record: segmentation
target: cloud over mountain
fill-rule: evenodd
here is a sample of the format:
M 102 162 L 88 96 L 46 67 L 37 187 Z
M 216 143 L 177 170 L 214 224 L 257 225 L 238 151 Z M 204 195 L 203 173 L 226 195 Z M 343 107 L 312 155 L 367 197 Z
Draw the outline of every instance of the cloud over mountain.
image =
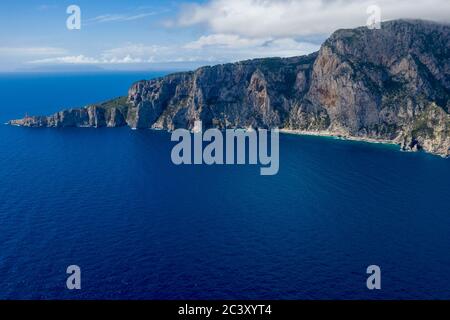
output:
M 366 11 L 369 6 L 376 4 L 381 8 L 382 20 L 388 20 L 400 18 L 417 18 L 441 21 L 449 21 L 450 1 L 446 0 L 413 1 L 405 0 L 380 0 L 376 1 L 370 0 L 212 0 L 202 4 L 187 4 L 175 24 L 179 26 L 205 25 L 214 33 L 225 34 L 232 34 L 250 37 L 289 37 L 323 33 L 328 34 L 339 28 L 349 28 L 363 25 L 367 22 L 368 15 Z

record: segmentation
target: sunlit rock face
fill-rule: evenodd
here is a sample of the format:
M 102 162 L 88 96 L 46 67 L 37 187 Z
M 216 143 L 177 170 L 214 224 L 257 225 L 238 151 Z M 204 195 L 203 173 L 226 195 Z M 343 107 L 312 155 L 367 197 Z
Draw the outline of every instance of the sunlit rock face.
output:
M 112 127 L 128 125 L 133 128 L 155 128 L 169 130 L 180 128 L 192 129 L 196 120 L 201 120 L 206 127 L 229 128 L 270 128 L 275 127 L 308 132 L 320 132 L 338 136 L 391 141 L 400 144 L 404 150 L 423 150 L 444 156 L 450 155 L 450 25 L 414 20 L 398 20 L 383 23 L 380 30 L 371 30 L 365 27 L 336 31 L 322 46 L 319 52 L 307 56 L 288 58 L 266 58 L 201 68 L 195 71 L 173 74 L 153 80 L 136 82 L 130 89 L 128 96 L 80 109 L 63 111 L 49 117 L 30 117 L 9 122 L 15 125 L 38 127 L 42 126 L 57 127 L 71 126 Z

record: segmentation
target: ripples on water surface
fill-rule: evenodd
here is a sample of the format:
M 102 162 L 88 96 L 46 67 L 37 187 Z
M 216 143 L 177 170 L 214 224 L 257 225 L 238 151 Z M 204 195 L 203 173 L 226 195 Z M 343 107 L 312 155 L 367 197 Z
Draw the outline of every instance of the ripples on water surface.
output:
M 400 153 L 396 147 L 334 140 L 325 138 L 281 135 L 280 174 L 272 177 L 260 177 L 259 168 L 251 166 L 177 167 L 170 163 L 170 134 L 148 130 L 132 131 L 126 128 L 112 129 L 32 129 L 0 126 L 0 298 L 24 298 L 229 299 L 233 298 L 270 299 L 450 298 L 450 161 L 424 154 Z M 0 121 L 21 117 L 24 113 L 41 114 L 126 94 L 126 88 L 134 81 L 155 75 L 118 73 L 81 75 L 0 75 Z M 65 290 L 66 266 L 77 263 L 82 269 L 82 290 L 76 293 Z M 382 267 L 382 291 L 367 291 L 365 269 L 373 263 Z

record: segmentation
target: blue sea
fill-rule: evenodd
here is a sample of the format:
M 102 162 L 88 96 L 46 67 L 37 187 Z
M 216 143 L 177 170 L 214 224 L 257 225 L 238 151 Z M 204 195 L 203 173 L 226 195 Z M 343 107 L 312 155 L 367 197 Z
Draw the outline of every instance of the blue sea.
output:
M 328 138 L 280 135 L 280 170 L 277 176 L 260 176 L 258 166 L 174 166 L 169 158 L 172 144 L 169 133 L 148 130 L 75 128 L 59 129 L 31 129 L 2 125 L 8 120 L 30 114 L 49 114 L 64 108 L 81 106 L 126 94 L 129 86 L 136 80 L 153 78 L 163 73 L 0 74 L 0 274 L 0 299 L 450 299 L 450 161 L 422 153 L 403 153 L 395 146 L 343 141 Z M 70 265 L 80 265 L 82 290 L 66 290 L 66 268 Z M 381 269 L 381 290 L 369 291 L 366 286 L 366 268 L 377 264 Z

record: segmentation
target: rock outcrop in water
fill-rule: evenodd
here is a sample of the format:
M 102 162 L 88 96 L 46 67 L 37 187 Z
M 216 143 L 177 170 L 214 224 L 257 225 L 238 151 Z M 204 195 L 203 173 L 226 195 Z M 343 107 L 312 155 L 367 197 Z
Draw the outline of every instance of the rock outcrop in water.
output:
M 221 128 L 278 127 L 295 132 L 322 134 L 365 140 L 391 141 L 400 144 L 403 150 L 422 150 L 444 156 L 450 156 L 450 25 L 414 20 L 398 20 L 383 23 L 381 30 L 370 30 L 364 27 L 337 31 L 323 44 L 319 52 L 307 56 L 288 58 L 267 58 L 201 68 L 192 72 L 178 73 L 152 80 L 136 82 L 130 89 L 128 96 L 79 109 L 66 110 L 47 117 L 27 117 L 23 119 L 10 121 L 12 125 L 35 127 L 114 127 L 127 125 L 133 128 L 150 128 L 172 130 L 178 128 L 192 129 L 196 120 L 202 120 L 205 126 Z

